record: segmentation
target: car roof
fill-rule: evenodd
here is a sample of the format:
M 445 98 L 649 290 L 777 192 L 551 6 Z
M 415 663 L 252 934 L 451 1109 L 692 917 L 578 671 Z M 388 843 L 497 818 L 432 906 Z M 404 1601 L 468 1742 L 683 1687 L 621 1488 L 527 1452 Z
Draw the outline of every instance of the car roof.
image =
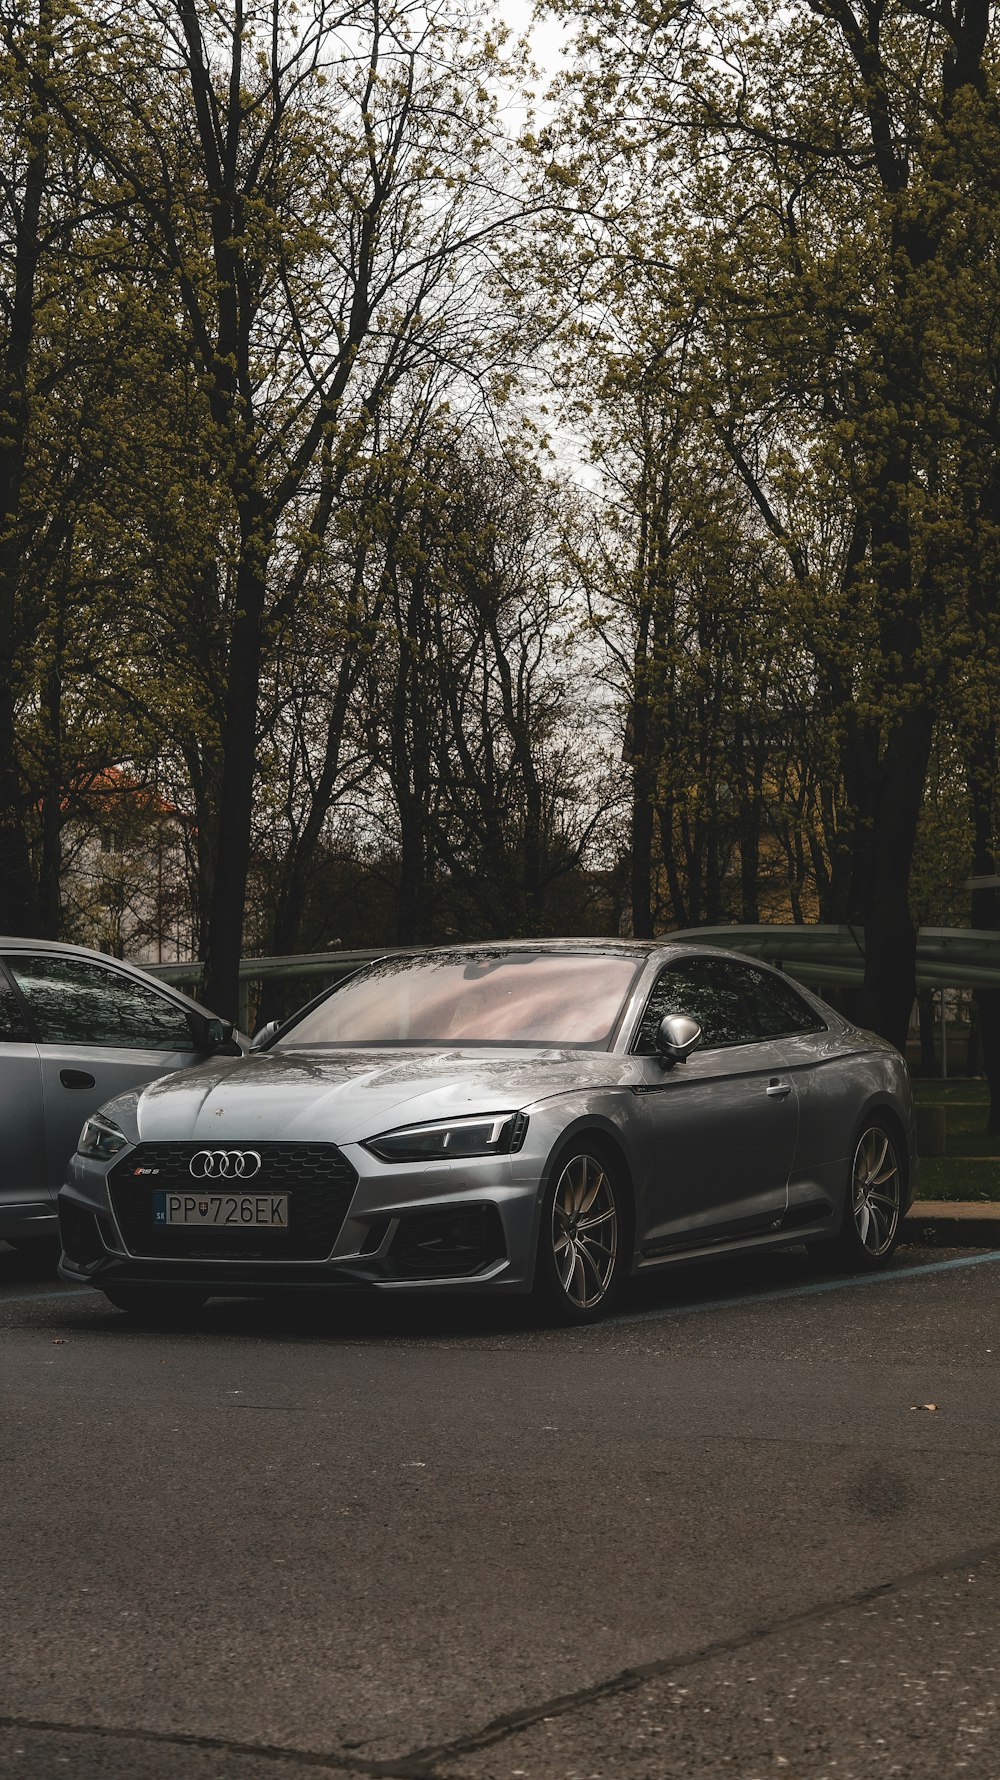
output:
M 17 936 L 0 936 L 0 949 L 7 951 L 14 950 L 28 951 L 34 954 L 46 953 L 56 955 L 69 955 L 91 960 L 95 959 L 107 964 L 146 975 L 143 965 L 112 955 L 94 947 L 88 947 L 67 941 Z
M 701 942 L 689 935 L 676 941 L 668 934 L 651 939 L 583 937 L 574 938 L 552 937 L 538 939 L 489 940 L 410 947 L 388 948 L 360 970 L 391 961 L 458 958 L 524 952 L 532 954 L 609 956 L 634 959 L 638 963 L 652 960 L 661 963 L 698 953 L 753 967 L 769 975 L 790 976 L 800 990 L 803 986 L 793 974 L 780 971 L 769 961 L 744 951 Z
M 523 953 L 556 955 L 560 954 L 606 956 L 632 958 L 639 962 L 653 957 L 667 959 L 689 954 L 694 951 L 739 962 L 751 962 L 770 968 L 760 959 L 748 957 L 746 953 L 699 942 L 688 937 L 676 942 L 668 935 L 651 939 L 580 937 L 549 937 L 537 939 L 489 940 L 435 944 L 417 947 L 388 948 L 370 961 L 371 965 L 406 959 L 414 961 Z
M 0 947 L 7 949 L 20 949 L 38 952 L 70 953 L 84 957 L 97 957 L 119 964 L 128 962 L 101 951 L 97 948 L 84 946 L 67 941 L 27 936 L 12 936 L 0 935 Z
M 644 955 L 663 946 L 665 940 L 591 936 L 573 937 L 559 937 L 492 939 L 458 942 L 447 941 L 415 947 L 386 948 L 383 955 L 411 954 L 417 956 L 449 954 L 467 954 L 488 951 L 525 951 L 529 952 L 569 950 L 574 952 L 587 951 Z

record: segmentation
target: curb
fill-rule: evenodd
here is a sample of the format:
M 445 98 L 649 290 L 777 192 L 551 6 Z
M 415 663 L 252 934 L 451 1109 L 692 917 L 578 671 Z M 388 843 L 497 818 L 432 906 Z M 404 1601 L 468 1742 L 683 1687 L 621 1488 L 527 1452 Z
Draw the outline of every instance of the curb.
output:
M 913 1203 L 903 1223 L 900 1242 L 927 1246 L 1000 1248 L 1000 1204 L 918 1200 Z

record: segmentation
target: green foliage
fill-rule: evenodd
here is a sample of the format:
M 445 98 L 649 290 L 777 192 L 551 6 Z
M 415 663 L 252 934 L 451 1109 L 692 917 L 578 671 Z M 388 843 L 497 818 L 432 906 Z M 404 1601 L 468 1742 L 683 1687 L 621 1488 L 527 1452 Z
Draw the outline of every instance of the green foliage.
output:
M 140 5 L 127 14 L 102 0 L 0 0 L 0 308 L 0 922 L 59 928 L 62 868 L 99 808 L 103 769 L 116 764 L 184 812 L 194 931 L 222 1006 L 242 943 L 287 949 L 323 929 L 320 887 L 375 882 L 398 935 L 549 930 L 561 925 L 848 917 L 869 929 L 868 1018 L 897 1038 L 912 992 L 912 920 L 960 917 L 968 866 L 996 851 L 1000 648 L 995 590 L 1000 562 L 1000 125 L 995 31 L 988 8 L 919 0 L 693 3 L 557 0 L 578 40 L 547 117 L 514 144 L 502 125 L 503 90 L 526 74 L 504 34 L 458 5 Z M 587 459 L 582 487 L 543 470 L 551 427 Z
M 727 561 L 732 592 L 723 607 L 750 644 L 734 682 L 793 739 L 799 765 L 777 802 L 797 808 L 823 913 L 869 928 L 869 1018 L 898 1041 L 912 999 L 913 949 L 907 893 L 935 721 L 947 696 L 959 705 L 967 738 L 991 711 L 998 666 L 992 627 L 996 548 L 996 337 L 1000 148 L 996 50 L 986 7 L 955 10 L 900 0 L 854 10 L 847 0 L 702 8 L 683 0 L 667 8 L 567 1 L 556 9 L 578 26 L 575 64 L 560 80 L 562 107 L 550 135 L 560 168 L 571 169 L 575 201 L 546 222 L 538 265 L 553 316 L 568 286 L 578 293 L 557 368 L 570 395 L 587 360 L 601 367 L 589 414 L 603 456 L 615 459 L 638 581 L 612 601 L 642 643 L 622 690 L 634 724 L 657 727 L 657 699 L 671 719 L 633 759 L 637 825 L 678 760 L 678 732 L 703 729 L 704 682 L 682 626 L 659 620 L 650 569 L 667 555 L 695 610 L 714 557 Z M 767 563 L 749 624 L 740 609 L 747 563 L 755 547 Z M 700 799 L 720 786 L 718 758 L 709 752 L 693 768 Z M 745 753 L 737 800 L 752 815 L 756 794 Z M 797 717 L 772 694 L 767 665 L 775 663 Z M 659 818 L 666 870 L 682 850 Z M 657 416 L 652 429 L 631 422 L 641 402 Z M 686 534 L 697 570 L 680 561 Z
M 27 13 L 7 20 L 9 141 L 20 131 L 29 163 L 33 128 L 49 141 L 46 195 L 61 253 L 34 267 L 31 365 L 38 391 L 26 477 L 15 498 L 25 580 L 10 597 L 18 618 L 15 776 L 36 856 L 76 816 L 94 763 L 127 758 L 133 771 L 154 758 L 194 819 L 198 943 L 206 944 L 217 994 L 225 1000 L 238 950 L 254 808 L 275 807 L 282 752 L 291 749 L 288 872 L 352 782 L 348 710 L 378 619 L 354 508 L 376 450 L 406 452 L 451 389 L 492 401 L 503 319 L 479 297 L 493 238 L 519 214 L 497 110 L 498 43 L 460 13 L 416 4 L 297 11 L 276 5 L 120 10 L 97 1 L 64 11 L 51 38 L 32 30 Z M 62 547 L 57 591 L 38 538 Z M 311 696 L 302 676 L 322 658 L 324 685 Z M 55 178 L 58 141 L 78 184 Z M 341 664 L 328 693 L 330 649 Z

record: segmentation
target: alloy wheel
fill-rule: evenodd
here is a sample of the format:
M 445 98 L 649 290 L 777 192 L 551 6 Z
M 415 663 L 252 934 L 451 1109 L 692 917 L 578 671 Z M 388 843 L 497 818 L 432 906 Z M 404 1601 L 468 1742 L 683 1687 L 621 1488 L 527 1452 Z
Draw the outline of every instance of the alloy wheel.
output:
M 556 1184 L 552 1205 L 551 1240 L 556 1273 L 565 1296 L 577 1310 L 588 1311 L 596 1307 L 605 1296 L 615 1272 L 619 1240 L 619 1214 L 612 1182 L 600 1161 L 590 1154 L 579 1154 L 565 1164 Z
M 863 1132 L 856 1147 L 852 1178 L 852 1199 L 853 1215 L 859 1241 L 866 1253 L 875 1259 L 892 1248 L 900 1216 L 901 1188 L 900 1170 L 891 1139 L 882 1128 L 874 1126 Z

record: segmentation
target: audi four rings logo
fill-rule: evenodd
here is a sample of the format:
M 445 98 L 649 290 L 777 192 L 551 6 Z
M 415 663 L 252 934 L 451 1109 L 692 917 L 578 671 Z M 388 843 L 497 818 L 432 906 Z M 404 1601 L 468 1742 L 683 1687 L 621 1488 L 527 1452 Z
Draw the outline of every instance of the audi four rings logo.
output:
M 195 1179 L 229 1179 L 233 1178 L 246 1179 L 254 1177 L 261 1169 L 261 1158 L 258 1152 L 250 1150 L 205 1150 L 194 1153 L 189 1162 L 189 1172 Z

